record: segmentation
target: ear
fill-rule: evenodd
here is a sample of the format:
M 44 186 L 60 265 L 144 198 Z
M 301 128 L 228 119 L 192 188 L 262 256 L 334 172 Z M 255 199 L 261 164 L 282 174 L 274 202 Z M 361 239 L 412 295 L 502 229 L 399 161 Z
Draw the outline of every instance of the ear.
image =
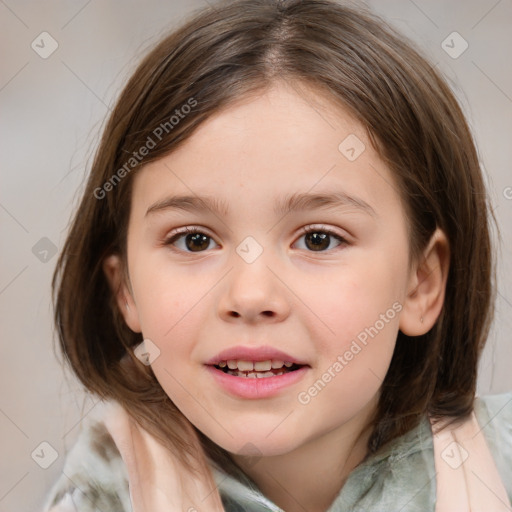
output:
M 407 293 L 400 318 L 399 327 L 402 332 L 409 336 L 417 336 L 427 333 L 434 325 L 441 312 L 444 301 L 450 258 L 449 244 L 446 236 L 443 231 L 438 228 L 433 234 L 425 250 L 413 267 L 410 275 Z
M 110 288 L 116 299 L 119 310 L 123 316 L 126 323 L 131 330 L 138 333 L 142 332 L 135 302 L 126 281 L 122 262 L 119 256 L 114 254 L 107 257 L 103 262 L 103 270 L 109 283 Z

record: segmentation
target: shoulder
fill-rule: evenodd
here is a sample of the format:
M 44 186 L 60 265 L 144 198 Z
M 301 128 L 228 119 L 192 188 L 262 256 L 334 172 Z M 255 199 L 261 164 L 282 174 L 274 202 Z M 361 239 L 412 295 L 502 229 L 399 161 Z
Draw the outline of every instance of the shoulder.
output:
M 496 466 L 511 500 L 512 500 L 512 391 L 504 393 L 479 397 L 475 401 L 475 414 L 496 464 Z
M 403 512 L 418 512 L 433 511 L 435 506 L 435 472 L 432 436 L 429 422 L 426 415 L 416 427 L 405 434 L 391 441 L 375 455 L 370 456 L 352 471 L 329 511 L 348 510 L 355 512 L 379 512 L 391 510 L 399 510 Z
M 436 490 L 437 486 L 432 431 L 428 421 L 425 417 L 416 428 L 389 443 L 378 455 L 370 457 L 352 472 L 333 505 L 332 510 L 372 511 L 393 510 L 399 509 L 406 512 L 434 510 L 436 501 Z M 474 407 L 477 420 L 487 442 L 508 495 L 512 501 L 512 392 L 478 397 L 475 401 Z
M 512 391 L 504 393 L 477 397 L 475 401 L 475 414 L 482 430 L 491 449 L 501 452 L 505 449 L 504 453 L 512 457 L 512 451 L 505 450 L 508 446 L 512 449 Z M 512 458 L 509 462 L 512 466 Z
M 50 490 L 46 498 L 42 512 L 94 512 L 98 510 L 107 510 L 111 512 L 132 512 L 129 491 L 127 470 L 118 449 L 101 418 L 106 408 L 100 406 L 96 412 L 82 420 L 81 431 L 75 443 L 67 455 L 61 475 Z
M 489 395 L 477 397 L 475 401 L 475 410 L 477 417 L 480 416 L 488 420 L 496 428 L 500 429 L 505 428 L 510 430 L 512 427 L 512 391 L 508 391 L 500 394 Z

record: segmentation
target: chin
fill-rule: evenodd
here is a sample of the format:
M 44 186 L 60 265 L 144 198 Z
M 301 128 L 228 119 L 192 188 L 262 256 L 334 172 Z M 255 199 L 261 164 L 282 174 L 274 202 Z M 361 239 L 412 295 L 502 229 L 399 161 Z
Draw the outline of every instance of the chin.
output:
M 225 436 L 221 439 L 210 438 L 217 444 L 224 449 L 234 455 L 243 456 L 251 458 L 266 457 L 276 456 L 285 454 L 297 448 L 297 440 L 291 440 L 289 436 L 285 434 L 281 436 L 271 436 L 267 437 L 267 429 L 252 434 L 246 431 L 240 432 L 233 430 L 229 430 L 234 436 Z

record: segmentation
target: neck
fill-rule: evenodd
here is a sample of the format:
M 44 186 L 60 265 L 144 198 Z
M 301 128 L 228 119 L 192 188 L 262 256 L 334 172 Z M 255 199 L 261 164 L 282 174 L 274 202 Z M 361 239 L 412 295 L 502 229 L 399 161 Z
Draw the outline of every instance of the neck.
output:
M 308 441 L 292 451 L 281 455 L 262 457 L 256 464 L 246 467 L 244 456 L 232 455 L 233 459 L 256 484 L 263 494 L 286 512 L 326 512 L 343 486 L 349 474 L 367 456 L 367 443 L 371 432 L 366 427 L 375 407 L 372 401 L 362 414 L 337 428 Z

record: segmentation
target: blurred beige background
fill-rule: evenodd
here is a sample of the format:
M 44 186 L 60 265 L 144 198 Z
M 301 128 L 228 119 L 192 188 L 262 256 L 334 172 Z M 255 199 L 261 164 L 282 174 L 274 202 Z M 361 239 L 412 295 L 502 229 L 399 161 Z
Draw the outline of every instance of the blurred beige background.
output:
M 146 49 L 194 9 L 205 5 L 206 0 L 134 1 L 28 1 L 0 0 L 0 109 L 1 151 L 0 224 L 2 231 L 2 256 L 0 272 L 1 343 L 0 404 L 1 463 L 0 472 L 0 512 L 25 512 L 38 510 L 48 489 L 60 474 L 67 450 L 75 441 L 81 419 L 96 402 L 85 398 L 76 380 L 62 369 L 53 351 L 53 330 L 50 306 L 50 281 L 56 258 L 55 253 L 63 242 L 70 215 L 97 142 L 100 128 L 124 81 Z M 470 0 L 465 2 L 440 0 L 373 0 L 368 4 L 418 43 L 446 75 L 464 107 L 475 135 L 488 180 L 490 193 L 503 238 L 499 259 L 499 294 L 495 324 L 482 360 L 479 387 L 479 394 L 496 393 L 512 389 L 512 342 L 511 338 L 512 316 L 512 69 L 509 63 L 512 46 L 512 2 L 508 0 Z M 52 461 L 35 462 L 46 441 L 59 453 L 47 469 L 40 467 Z M 41 57 L 58 45 L 57 49 L 45 59 Z

